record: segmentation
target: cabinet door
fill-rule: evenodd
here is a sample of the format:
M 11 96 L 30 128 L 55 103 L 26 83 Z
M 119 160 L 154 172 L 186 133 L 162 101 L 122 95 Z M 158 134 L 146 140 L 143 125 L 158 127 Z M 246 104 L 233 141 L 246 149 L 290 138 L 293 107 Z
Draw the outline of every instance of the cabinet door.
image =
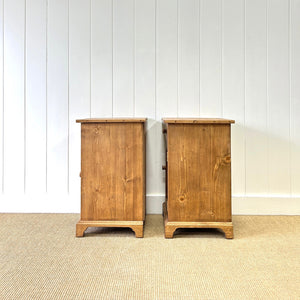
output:
M 81 127 L 82 132 L 81 151 L 81 220 L 144 220 L 145 205 L 144 192 L 145 187 L 144 174 L 145 167 L 144 152 L 144 128 L 143 123 L 84 123 Z
M 207 124 L 170 124 L 168 130 L 168 183 L 169 187 L 168 204 L 168 217 L 169 221 L 200 221 L 204 222 L 225 221 L 231 221 L 231 178 L 230 147 L 230 124 L 217 125 Z

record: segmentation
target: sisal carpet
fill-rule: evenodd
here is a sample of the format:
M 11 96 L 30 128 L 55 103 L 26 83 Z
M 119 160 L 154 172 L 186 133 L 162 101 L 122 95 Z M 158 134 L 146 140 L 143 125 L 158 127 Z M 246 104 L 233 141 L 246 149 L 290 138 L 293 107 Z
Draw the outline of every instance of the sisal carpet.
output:
M 225 240 L 223 233 L 213 230 L 193 229 L 176 231 L 174 239 L 164 240 L 162 216 L 157 215 L 148 215 L 146 221 L 145 234 L 143 239 L 136 239 L 131 229 L 89 228 L 85 238 L 75 238 L 75 225 L 80 216 L 74 214 L 0 214 L 0 299 L 157 299 L 300 299 L 300 216 L 233 216 L 235 240 Z

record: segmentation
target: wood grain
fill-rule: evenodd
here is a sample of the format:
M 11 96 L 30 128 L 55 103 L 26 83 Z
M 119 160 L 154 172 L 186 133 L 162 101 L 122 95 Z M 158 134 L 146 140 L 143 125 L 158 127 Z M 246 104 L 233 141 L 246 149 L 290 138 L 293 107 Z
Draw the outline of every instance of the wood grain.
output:
M 231 123 L 235 123 L 235 121 L 230 119 L 212 118 L 163 118 L 163 121 L 166 123 L 179 123 L 186 124 L 190 123 L 205 124 L 222 124 Z
M 116 223 L 122 221 L 144 221 L 145 217 L 145 148 L 144 123 L 127 121 L 125 122 L 119 122 L 101 123 L 81 122 L 81 221 L 89 222 L 110 221 L 116 221 Z
M 206 125 L 196 126 L 189 124 L 176 125 L 174 124 L 168 127 L 168 171 L 169 201 L 168 208 L 170 221 L 230 221 L 231 209 L 230 203 L 231 199 L 230 188 L 231 184 L 230 179 L 230 146 L 229 142 L 230 129 L 229 125 Z
M 120 123 L 124 122 L 124 123 L 128 122 L 135 123 L 143 123 L 148 119 L 144 118 L 90 118 L 86 119 L 79 119 L 75 121 L 78 123 Z
M 191 123 L 189 119 L 185 124 L 182 118 L 180 123 L 168 123 L 167 134 L 167 174 L 167 187 L 168 193 L 166 207 L 165 209 L 168 215 L 167 221 L 164 228 L 169 228 L 169 236 L 174 228 L 197 226 L 196 227 L 214 226 L 218 223 L 220 228 L 226 226 L 221 223 L 231 223 L 231 169 L 230 122 L 222 120 L 218 123 L 201 123 L 201 120 Z

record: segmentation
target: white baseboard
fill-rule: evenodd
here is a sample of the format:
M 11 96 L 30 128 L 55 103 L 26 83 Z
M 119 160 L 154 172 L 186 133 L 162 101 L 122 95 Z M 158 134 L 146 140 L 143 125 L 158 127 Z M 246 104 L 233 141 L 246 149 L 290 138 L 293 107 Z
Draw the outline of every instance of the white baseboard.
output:
M 232 214 L 235 215 L 300 215 L 300 197 L 274 196 L 269 197 L 265 196 L 235 196 L 235 194 L 232 198 Z M 149 214 L 162 214 L 162 203 L 164 202 L 165 196 L 163 195 L 147 195 L 147 207 L 146 212 Z
M 0 195 L 0 212 L 3 213 L 80 213 L 80 196 L 66 195 L 68 194 L 62 195 L 63 194 L 55 195 L 44 194 L 42 195 Z
M 162 205 L 165 200 L 165 195 L 161 194 L 151 194 L 146 196 L 146 214 L 162 214 Z
M 0 213 L 80 213 L 80 195 L 48 195 L 0 195 Z M 282 196 L 263 196 L 259 195 L 251 196 L 236 196 L 234 195 L 232 199 L 232 211 L 233 215 L 300 215 L 300 196 L 296 197 Z M 162 214 L 162 204 L 166 197 L 162 194 L 149 194 L 146 198 L 146 214 Z
M 233 215 L 300 215 L 300 196 L 295 197 L 287 196 L 266 196 L 257 195 L 253 196 L 232 196 L 232 211 Z

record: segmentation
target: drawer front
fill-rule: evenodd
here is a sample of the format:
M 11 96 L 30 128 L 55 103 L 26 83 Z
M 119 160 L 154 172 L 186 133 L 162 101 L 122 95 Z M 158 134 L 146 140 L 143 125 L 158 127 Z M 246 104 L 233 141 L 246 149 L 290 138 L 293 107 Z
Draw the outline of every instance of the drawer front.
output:
M 230 124 L 169 124 L 168 130 L 168 215 L 169 221 L 211 222 L 216 221 L 231 221 L 231 175 Z

